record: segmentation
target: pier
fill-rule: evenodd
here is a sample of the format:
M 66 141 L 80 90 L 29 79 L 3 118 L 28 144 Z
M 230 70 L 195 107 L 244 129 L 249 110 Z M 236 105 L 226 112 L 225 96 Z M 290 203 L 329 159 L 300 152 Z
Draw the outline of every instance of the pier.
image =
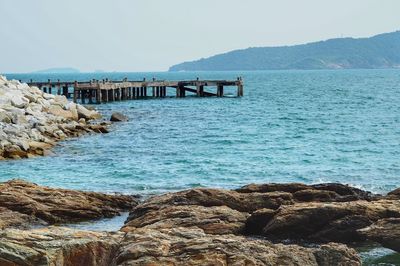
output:
M 239 77 L 235 80 L 192 80 L 174 81 L 158 80 L 154 79 L 150 81 L 143 80 L 141 81 L 130 81 L 127 79 L 120 81 L 113 81 L 106 79 L 102 80 L 80 81 L 58 81 L 36 82 L 32 80 L 26 83 L 30 86 L 35 86 L 44 92 L 52 94 L 63 95 L 68 98 L 72 98 L 74 102 L 94 104 L 98 104 L 117 101 L 152 98 L 158 98 L 173 97 L 182 98 L 191 95 L 199 97 L 224 97 L 224 87 L 236 87 L 236 91 L 235 96 L 242 97 L 244 84 L 242 78 Z

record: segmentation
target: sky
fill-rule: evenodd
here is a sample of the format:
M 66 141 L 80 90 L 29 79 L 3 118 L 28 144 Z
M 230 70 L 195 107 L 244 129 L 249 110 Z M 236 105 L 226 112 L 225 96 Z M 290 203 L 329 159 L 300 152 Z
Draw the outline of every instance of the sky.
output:
M 0 0 L 0 73 L 28 72 L 57 67 L 73 67 L 85 72 L 98 70 L 139 72 L 144 71 L 166 71 L 171 65 L 237 49 L 250 47 L 292 45 L 340 37 L 367 37 L 386 32 L 400 30 L 400 0 L 221 0 L 35 0 Z

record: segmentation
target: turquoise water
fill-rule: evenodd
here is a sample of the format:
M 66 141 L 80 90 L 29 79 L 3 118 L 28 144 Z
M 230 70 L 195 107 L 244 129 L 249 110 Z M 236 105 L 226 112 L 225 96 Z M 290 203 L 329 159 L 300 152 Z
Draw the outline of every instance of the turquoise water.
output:
M 104 135 L 94 135 L 63 142 L 54 150 L 55 156 L 14 161 L 0 161 L 0 181 L 12 178 L 24 178 L 43 185 L 97 191 L 148 194 L 179 190 L 196 186 L 233 188 L 252 182 L 260 183 L 271 182 L 338 182 L 350 184 L 379 193 L 387 192 L 400 185 L 400 70 L 342 70 L 334 71 L 199 72 L 171 73 L 111 73 L 60 75 L 35 75 L 21 74 L 5 75 L 10 79 L 35 80 L 53 78 L 86 80 L 93 78 L 130 79 L 155 78 L 164 79 L 233 79 L 242 75 L 245 82 L 244 98 L 204 98 L 188 97 L 184 99 L 171 98 L 121 102 L 96 106 L 107 118 L 112 111 L 123 112 L 131 118 L 129 122 L 115 125 L 111 133 Z M 233 88 L 227 92 L 235 93 L 237 88 Z

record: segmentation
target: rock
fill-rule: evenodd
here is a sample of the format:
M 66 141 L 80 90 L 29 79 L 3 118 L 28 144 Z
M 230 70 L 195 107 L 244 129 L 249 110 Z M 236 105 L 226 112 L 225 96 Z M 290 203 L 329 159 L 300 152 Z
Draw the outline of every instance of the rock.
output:
M 234 191 L 219 189 L 203 188 L 199 188 L 173 193 L 169 193 L 151 198 L 133 210 L 136 213 L 141 214 L 151 210 L 156 210 L 165 205 L 198 205 L 206 207 L 217 206 L 226 206 L 234 210 L 241 212 L 252 212 L 262 208 L 277 209 L 283 204 L 293 204 L 294 202 L 291 194 L 286 192 L 256 193 L 239 193 Z
M 267 224 L 275 215 L 277 212 L 277 210 L 268 209 L 264 208 L 253 212 L 248 218 L 245 225 L 244 232 L 247 235 L 260 235 L 263 229 Z
M 294 183 L 280 184 L 272 183 L 270 184 L 250 184 L 236 190 L 237 192 L 244 193 L 252 193 L 257 192 L 261 193 L 272 192 L 285 192 L 292 193 L 297 201 L 345 201 L 365 199 L 366 200 L 370 200 L 374 197 L 378 197 L 369 192 L 365 191 L 346 185 L 335 183 L 325 183 L 313 185 L 307 185 L 298 183 Z
M 400 188 L 394 190 L 390 192 L 389 192 L 386 198 L 393 199 L 400 199 Z
M 269 183 L 267 184 L 252 184 L 246 185 L 240 188 L 235 190 L 236 191 L 242 193 L 252 193 L 257 192 L 259 193 L 274 192 L 278 191 L 292 193 L 302 190 L 308 189 L 311 187 L 309 186 L 304 184 L 298 183 L 276 184 L 278 183 Z
M 324 242 L 328 242 L 333 241 L 345 243 L 363 240 L 363 236 L 359 234 L 357 230 L 366 227 L 379 219 L 391 217 L 400 217 L 400 202 L 392 200 L 379 200 L 371 202 L 363 201 L 337 202 L 331 203 L 300 203 L 289 206 L 282 206 L 273 217 L 274 218 L 264 221 L 265 226 L 261 234 L 271 239 L 303 239 L 311 241 Z
M 108 195 L 100 193 L 90 192 L 85 192 L 62 189 L 55 189 L 41 186 L 21 180 L 12 180 L 0 184 L 0 207 L 4 208 L 40 219 L 50 224 L 59 223 L 75 222 L 116 216 L 121 212 L 133 208 L 137 203 L 137 199 L 131 196 L 115 195 Z
M 7 123 L 11 123 L 12 121 L 12 119 L 9 114 L 5 111 L 4 110 L 0 110 L 0 122 Z
M 248 215 L 229 208 L 225 206 L 217 206 L 207 207 L 192 205 L 185 206 L 166 206 L 154 211 L 149 212 L 133 220 L 132 216 L 130 221 L 126 223 L 122 230 L 125 231 L 129 231 L 133 228 L 141 228 L 141 227 L 157 229 L 184 227 L 191 227 L 195 226 L 200 228 L 209 234 L 237 234 L 242 233 Z
M 64 110 L 61 106 L 57 105 L 51 105 L 49 109 L 48 108 L 48 112 L 56 116 L 62 117 L 66 119 L 70 119 L 73 120 L 75 119 L 74 115 L 71 111 L 67 110 Z
M 96 119 L 102 118 L 101 117 L 101 116 L 98 112 L 89 110 L 84 107 L 80 105 L 77 105 L 77 110 L 78 116 L 79 118 L 83 118 L 87 120 Z
M 11 104 L 16 107 L 19 108 L 24 108 L 29 104 L 29 100 L 28 100 L 25 98 L 18 95 L 16 95 L 11 97 Z
M 324 265 L 328 266 L 339 265 L 361 265 L 359 257 L 354 250 L 339 244 L 327 244 L 320 247 L 310 248 L 301 247 L 296 245 L 273 244 L 267 241 L 250 239 L 241 236 L 229 235 L 212 235 L 204 233 L 202 229 L 176 227 L 176 228 L 155 230 L 155 229 L 144 228 L 136 229 L 126 235 L 121 243 L 121 247 L 117 254 L 116 261 L 118 265 Z
M 110 121 L 114 122 L 118 122 L 129 121 L 129 118 L 123 114 L 118 112 L 113 112 L 111 116 Z
M 400 252 L 400 218 L 388 218 L 379 220 L 370 226 L 359 230 L 358 232 L 366 238 L 373 241 L 380 243 L 384 247 Z
M 43 225 L 47 224 L 45 222 L 41 220 L 26 214 L 23 214 L 18 212 L 12 211 L 6 208 L 0 207 L 0 229 L 13 228 L 29 229 L 29 228 Z
M 119 233 L 92 232 L 75 230 L 59 227 L 48 227 L 29 231 L 10 229 L 0 231 L 0 265 L 63 265 L 106 266 L 113 265 L 114 254 L 118 251 L 119 241 L 123 236 Z

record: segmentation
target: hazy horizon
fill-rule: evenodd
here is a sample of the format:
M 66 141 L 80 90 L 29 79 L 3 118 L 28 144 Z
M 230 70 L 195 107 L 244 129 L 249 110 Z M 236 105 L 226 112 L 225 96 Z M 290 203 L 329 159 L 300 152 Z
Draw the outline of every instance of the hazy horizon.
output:
M 251 4 L 235 0 L 221 0 L 217 2 L 209 0 L 196 1 L 173 0 L 166 2 L 158 0 L 136 1 L 121 0 L 112 2 L 88 0 L 83 3 L 76 0 L 65 2 L 57 2 L 49 0 L 25 1 L 21 0 L 9 1 L 0 0 L 0 8 L 3 12 L 0 21 L 1 49 L 3 53 L 0 63 L 0 73 L 29 72 L 52 68 L 76 68 L 84 72 L 91 72 L 95 70 L 136 72 L 149 71 L 165 71 L 172 65 L 238 49 L 272 46 L 293 45 L 343 37 L 361 38 L 399 30 L 400 18 L 397 11 L 400 10 L 400 1 L 392 0 L 381 1 L 363 0 L 324 2 L 316 0 L 307 0 L 296 3 L 290 0 L 272 1 L 252 0 Z

